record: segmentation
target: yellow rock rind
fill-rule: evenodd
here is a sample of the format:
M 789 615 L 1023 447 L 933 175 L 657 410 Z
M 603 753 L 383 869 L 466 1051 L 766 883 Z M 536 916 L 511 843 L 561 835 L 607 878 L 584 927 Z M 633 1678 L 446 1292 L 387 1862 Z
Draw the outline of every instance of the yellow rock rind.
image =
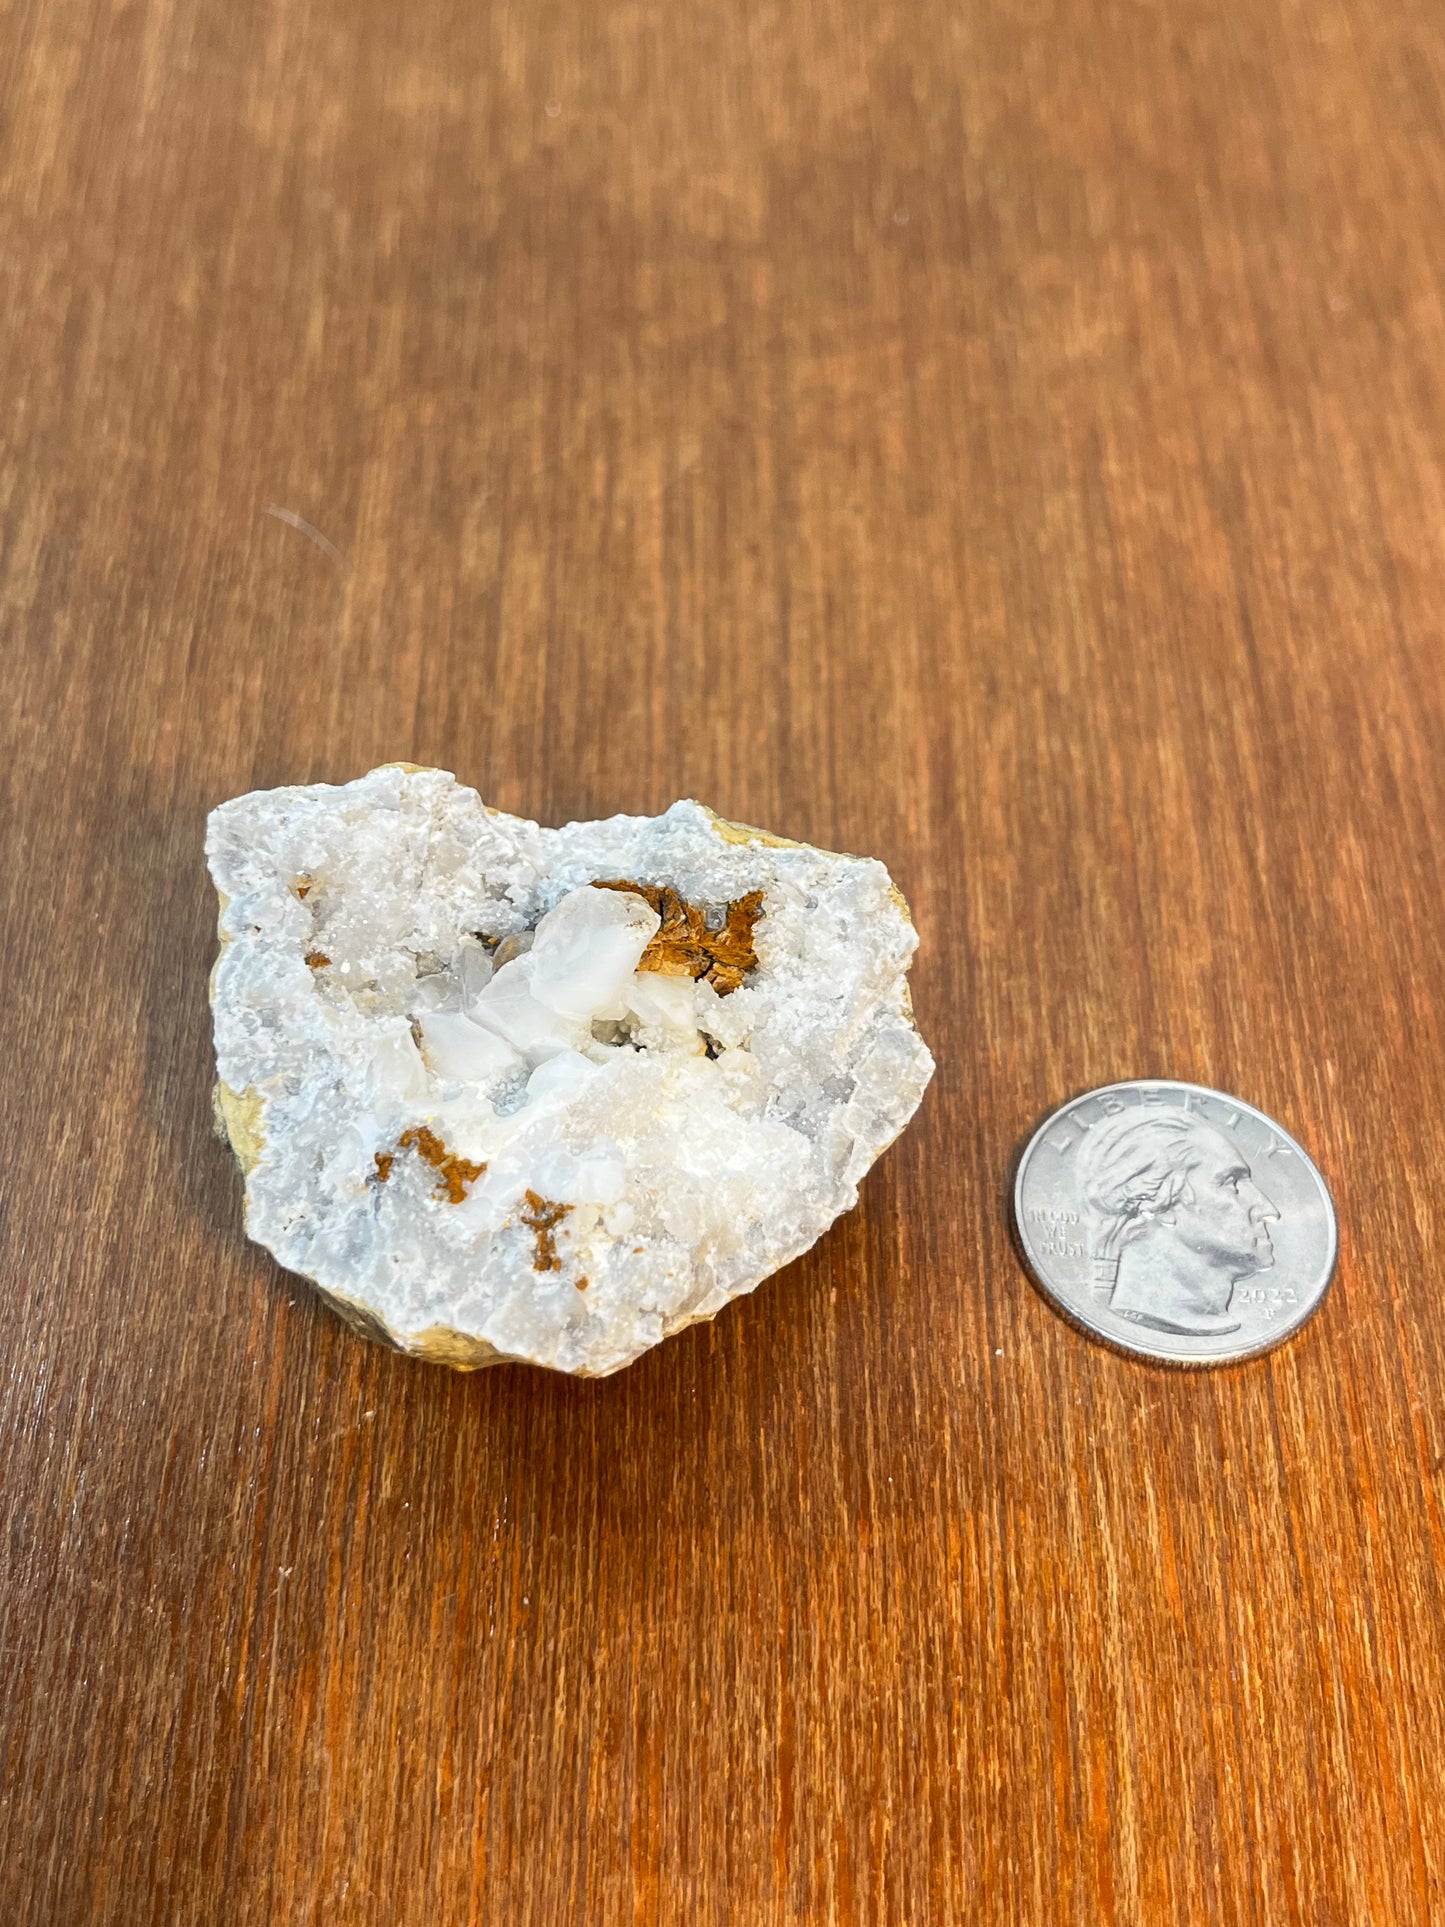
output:
M 219 1079 L 213 1088 L 212 1102 L 217 1134 L 229 1143 L 244 1175 L 248 1175 L 258 1162 L 264 1148 L 264 1102 L 259 1091 L 250 1087 L 238 1093 Z M 224 914 L 230 899 L 222 892 L 218 892 L 218 953 L 209 978 L 209 998 L 213 1005 L 220 962 L 231 939 L 224 927 Z
M 250 1087 L 238 1093 L 221 1081 L 217 1081 L 213 1093 L 213 1106 L 221 1134 L 228 1140 L 244 1175 L 248 1176 L 260 1159 L 264 1146 L 264 1101 L 260 1092 Z

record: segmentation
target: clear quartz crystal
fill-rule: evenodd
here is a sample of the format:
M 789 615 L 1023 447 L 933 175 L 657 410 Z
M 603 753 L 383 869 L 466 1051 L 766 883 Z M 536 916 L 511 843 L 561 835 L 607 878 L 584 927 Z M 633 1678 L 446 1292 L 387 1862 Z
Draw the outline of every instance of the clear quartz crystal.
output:
M 657 818 L 618 817 L 551 830 L 491 811 L 446 772 L 390 765 L 350 784 L 252 792 L 212 811 L 206 848 L 222 902 L 222 951 L 212 980 L 221 1114 L 247 1173 L 247 1230 L 285 1265 L 315 1280 L 345 1314 L 410 1351 L 464 1366 L 514 1358 L 591 1376 L 619 1369 L 670 1332 L 715 1312 L 809 1247 L 856 1198 L 859 1179 L 917 1109 L 933 1063 L 912 1022 L 905 977 L 917 936 L 883 866 L 744 831 L 685 801 Z M 640 893 L 590 886 L 619 879 L 672 888 L 721 932 L 729 903 L 762 891 L 755 964 L 729 994 L 648 960 L 660 915 Z
M 585 886 L 566 895 L 539 921 L 531 953 L 531 994 L 543 1004 L 571 1020 L 584 1022 L 625 1016 L 628 993 L 644 950 L 660 927 L 660 916 L 639 896 Z
M 495 967 L 493 955 L 479 938 L 469 936 L 460 943 L 455 954 L 450 975 L 457 985 L 462 1008 L 466 1008 L 476 999 L 491 980 Z
M 439 1079 L 486 1086 L 517 1069 L 523 1060 L 520 1054 L 509 1042 L 465 1013 L 435 1010 L 416 1020 L 422 1036 L 422 1052 L 427 1067 Z

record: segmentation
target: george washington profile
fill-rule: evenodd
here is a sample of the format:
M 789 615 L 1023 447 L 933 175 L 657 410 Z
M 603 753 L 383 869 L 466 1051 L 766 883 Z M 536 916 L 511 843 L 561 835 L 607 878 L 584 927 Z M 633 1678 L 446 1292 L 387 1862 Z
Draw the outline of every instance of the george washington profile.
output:
M 1133 1322 L 1163 1331 L 1201 1336 L 1237 1331 L 1240 1321 L 1229 1314 L 1235 1283 L 1275 1263 L 1268 1225 L 1281 1214 L 1255 1182 L 1249 1165 L 1222 1131 L 1184 1109 L 1151 1107 L 1119 1113 L 1091 1130 L 1079 1154 L 1079 1183 L 1094 1218 L 1093 1258 L 1096 1283 L 1111 1285 L 1110 1309 Z

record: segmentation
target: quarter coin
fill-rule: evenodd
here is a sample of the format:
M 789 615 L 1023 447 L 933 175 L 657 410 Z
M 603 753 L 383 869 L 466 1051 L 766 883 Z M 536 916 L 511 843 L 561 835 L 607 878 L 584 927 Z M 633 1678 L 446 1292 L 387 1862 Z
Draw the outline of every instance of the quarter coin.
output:
M 1021 1157 L 1014 1192 L 1015 1223 L 1024 1254 L 1042 1292 L 1067 1318 L 1118 1348 L 1169 1364 L 1201 1366 L 1240 1360 L 1266 1351 L 1294 1333 L 1318 1306 L 1332 1277 L 1337 1255 L 1337 1220 L 1324 1178 L 1299 1142 L 1266 1114 L 1239 1099 L 1200 1086 L 1174 1081 L 1137 1080 L 1101 1087 L 1060 1106 L 1035 1133 Z

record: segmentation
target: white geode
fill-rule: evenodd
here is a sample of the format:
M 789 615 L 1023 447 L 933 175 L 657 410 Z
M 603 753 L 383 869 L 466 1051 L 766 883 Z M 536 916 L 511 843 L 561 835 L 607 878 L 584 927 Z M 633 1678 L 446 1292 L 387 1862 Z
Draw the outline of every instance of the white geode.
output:
M 352 1323 L 407 1350 L 462 1367 L 513 1359 L 592 1376 L 617 1371 L 668 1334 L 708 1317 L 808 1248 L 857 1197 L 857 1182 L 915 1112 L 934 1065 L 913 1024 L 905 974 L 918 940 L 904 904 L 880 862 L 783 842 L 682 800 L 656 819 L 623 816 L 551 830 L 489 809 L 447 772 L 392 764 L 351 783 L 251 792 L 211 812 L 206 849 L 222 907 L 212 993 L 218 1066 L 217 1109 L 246 1175 L 246 1229 L 287 1267 L 314 1280 Z M 639 893 L 590 886 L 608 880 L 669 887 L 718 929 L 731 905 L 762 892 L 753 968 L 712 982 L 656 968 L 659 911 Z

